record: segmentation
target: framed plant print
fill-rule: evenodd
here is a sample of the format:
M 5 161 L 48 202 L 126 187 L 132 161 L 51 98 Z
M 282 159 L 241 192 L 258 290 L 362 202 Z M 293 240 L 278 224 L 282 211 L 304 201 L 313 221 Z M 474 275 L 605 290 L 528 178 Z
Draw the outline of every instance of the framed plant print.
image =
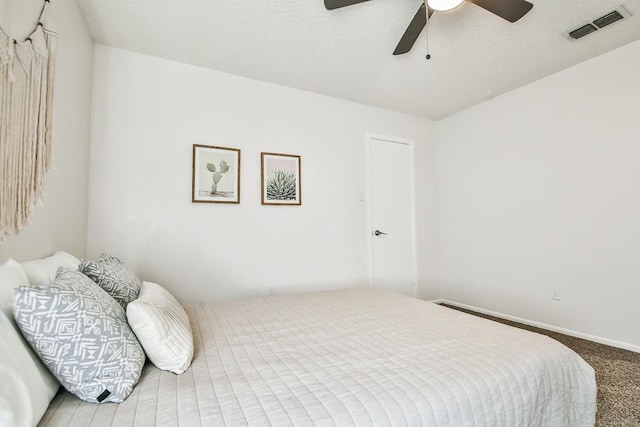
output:
M 240 149 L 193 144 L 192 203 L 240 203 Z
M 301 205 L 301 157 L 297 155 L 271 153 L 261 152 L 261 163 L 262 205 Z

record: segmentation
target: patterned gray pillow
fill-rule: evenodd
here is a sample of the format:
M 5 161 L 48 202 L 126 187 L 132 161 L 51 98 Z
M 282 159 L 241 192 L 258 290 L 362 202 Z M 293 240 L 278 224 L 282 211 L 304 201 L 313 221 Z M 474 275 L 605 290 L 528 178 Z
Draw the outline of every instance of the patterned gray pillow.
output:
M 87 276 L 107 292 L 125 309 L 128 303 L 138 298 L 142 283 L 130 269 L 121 261 L 117 258 L 103 253 L 99 258 L 93 261 L 89 260 L 83 260 L 77 269 Z
M 60 267 L 54 281 L 45 287 L 19 287 L 14 290 L 14 316 L 17 324 L 27 341 L 46 366 L 69 392 L 88 402 L 121 402 L 126 399 L 139 379 L 145 360 L 144 351 L 129 326 L 123 309 L 112 297 L 80 272 Z

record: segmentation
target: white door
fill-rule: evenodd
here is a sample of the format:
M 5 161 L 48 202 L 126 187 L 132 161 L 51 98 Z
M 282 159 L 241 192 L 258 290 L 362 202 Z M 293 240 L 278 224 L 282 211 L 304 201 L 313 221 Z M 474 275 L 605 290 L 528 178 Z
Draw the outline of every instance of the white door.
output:
M 368 140 L 370 166 L 371 249 L 372 285 L 375 287 L 410 296 L 416 296 L 416 272 L 415 264 L 413 182 L 412 147 L 408 142 L 392 141 L 371 136 Z

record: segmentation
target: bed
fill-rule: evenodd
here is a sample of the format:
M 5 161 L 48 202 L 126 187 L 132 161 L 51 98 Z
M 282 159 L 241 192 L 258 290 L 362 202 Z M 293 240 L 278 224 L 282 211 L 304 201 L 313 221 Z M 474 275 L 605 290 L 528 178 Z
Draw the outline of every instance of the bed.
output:
M 185 426 L 292 425 L 385 426 L 389 425 L 440 426 L 594 426 L 596 406 L 596 388 L 594 370 L 574 352 L 553 339 L 459 312 L 424 301 L 370 289 L 345 290 L 185 306 L 194 335 L 195 353 L 191 367 L 182 376 L 162 371 L 147 362 L 140 381 L 126 401 L 120 404 L 93 404 L 84 402 L 61 389 L 40 421 L 39 426 Z

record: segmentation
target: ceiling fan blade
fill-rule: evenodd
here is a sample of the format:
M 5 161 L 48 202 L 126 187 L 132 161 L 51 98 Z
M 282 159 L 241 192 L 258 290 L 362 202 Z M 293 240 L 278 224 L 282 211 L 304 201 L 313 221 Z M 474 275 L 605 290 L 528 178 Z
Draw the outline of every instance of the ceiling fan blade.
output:
M 525 0 L 467 0 L 510 22 L 515 22 L 524 16 L 533 8 L 533 4 Z
M 410 51 L 427 23 L 426 10 L 426 5 L 423 3 L 413 18 L 399 42 L 392 55 L 400 55 Z M 434 13 L 433 9 L 429 8 L 429 18 Z
M 326 9 L 331 10 L 348 6 L 367 1 L 370 1 L 368 0 L 326 0 L 324 1 Z

